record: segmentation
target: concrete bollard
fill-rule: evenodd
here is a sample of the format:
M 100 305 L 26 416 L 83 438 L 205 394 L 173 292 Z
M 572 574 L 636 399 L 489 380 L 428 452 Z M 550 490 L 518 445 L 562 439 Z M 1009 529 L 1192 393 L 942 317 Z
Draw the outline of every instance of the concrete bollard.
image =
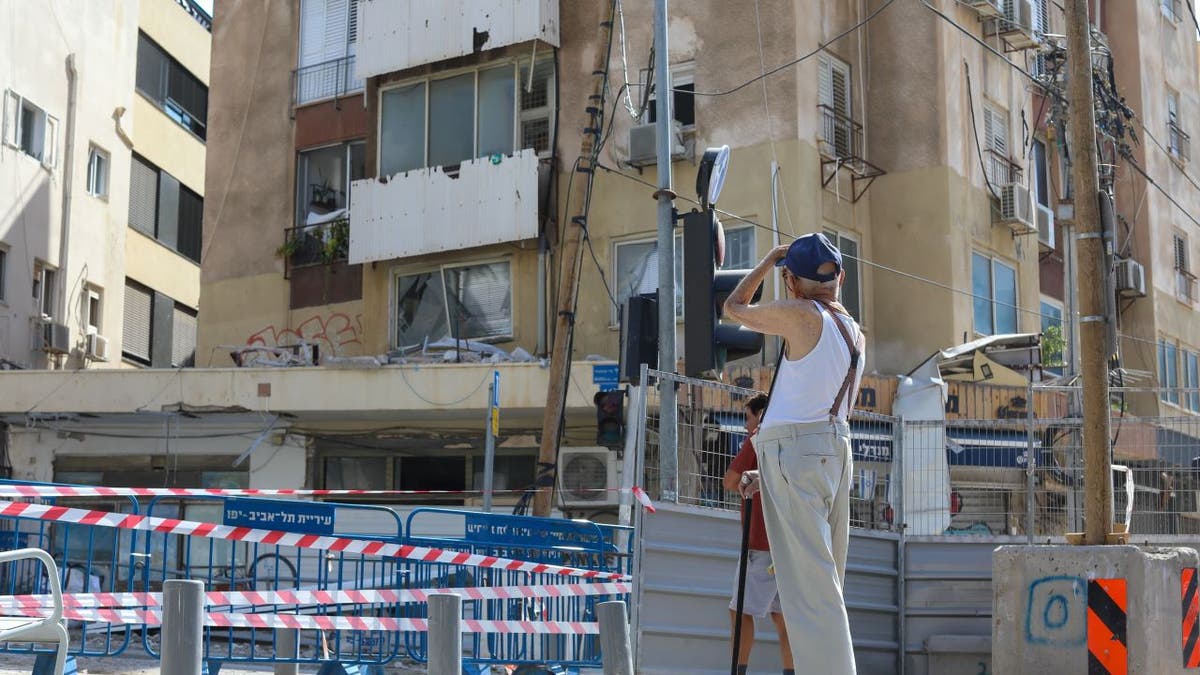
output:
M 630 643 L 629 626 L 625 601 L 610 601 L 596 604 L 600 634 L 602 663 L 604 675 L 634 675 L 633 657 Z
M 287 659 L 295 659 L 298 654 L 299 630 L 295 629 L 275 629 L 275 652 L 276 658 Z M 276 662 L 274 669 L 274 675 L 299 675 L 300 671 L 299 664 L 294 662 Z
M 429 615 L 428 648 L 428 675 L 462 675 L 462 636 L 461 631 L 462 601 L 460 595 L 448 593 L 430 594 L 428 599 Z
M 1197 552 L 1187 548 L 1145 548 L 1134 546 L 1001 546 L 993 554 L 993 607 L 992 660 L 994 673 L 1089 672 L 1089 660 L 1112 666 L 1111 672 L 1183 674 L 1182 571 L 1197 568 Z
M 161 636 L 161 672 L 165 675 L 201 675 L 203 668 L 203 630 L 205 610 L 205 598 L 203 581 L 174 579 L 163 582 L 163 602 Z

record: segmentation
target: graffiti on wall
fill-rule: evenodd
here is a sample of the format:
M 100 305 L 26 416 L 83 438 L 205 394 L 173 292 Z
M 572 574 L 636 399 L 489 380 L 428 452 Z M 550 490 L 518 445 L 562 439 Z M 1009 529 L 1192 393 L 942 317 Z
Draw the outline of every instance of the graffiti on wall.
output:
M 358 355 L 362 348 L 361 338 L 363 333 L 361 313 L 353 316 L 341 312 L 337 313 L 312 315 L 292 328 L 280 328 L 274 325 L 269 325 L 250 335 L 246 341 L 246 345 L 266 347 L 284 347 L 304 343 L 318 345 L 321 355 L 345 356 Z
M 1060 647 L 1082 646 L 1086 638 L 1086 585 L 1084 579 L 1074 576 L 1048 576 L 1037 579 L 1030 585 L 1025 620 L 1025 636 L 1028 643 Z

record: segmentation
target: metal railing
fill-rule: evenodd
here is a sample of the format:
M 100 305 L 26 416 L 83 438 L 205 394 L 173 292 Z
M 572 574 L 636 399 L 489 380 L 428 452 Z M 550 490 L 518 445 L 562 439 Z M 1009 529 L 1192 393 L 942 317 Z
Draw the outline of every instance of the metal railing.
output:
M 1006 155 L 990 148 L 984 151 L 984 160 L 988 178 L 995 190 L 1002 185 L 1017 183 L 1021 183 L 1023 171 L 1022 167 L 1013 161 Z
M 1168 148 L 1172 156 L 1179 160 L 1187 161 L 1190 157 L 1190 136 L 1182 130 L 1177 122 L 1173 121 L 1168 121 Z
M 293 71 L 294 99 L 295 105 L 302 105 L 316 101 L 333 98 L 337 98 L 362 91 L 364 87 L 364 81 L 354 77 L 355 56 L 352 55 L 299 68 Z
M 821 119 L 820 150 L 824 155 L 840 159 L 859 158 L 863 140 L 863 126 L 846 115 L 839 112 L 832 107 L 823 104 L 817 106 Z
M 1176 282 L 1176 295 L 1178 299 L 1188 304 L 1195 304 L 1197 297 L 1197 279 L 1196 275 L 1187 270 L 1176 268 L 1175 272 Z
M 285 229 L 285 240 L 277 253 L 285 260 L 285 278 L 289 278 L 291 270 L 295 268 L 334 263 L 348 258 L 349 235 L 349 218 L 343 218 L 326 223 L 296 226 Z
M 212 28 L 212 18 L 207 11 L 194 0 L 175 0 L 185 11 L 204 28 L 211 32 Z

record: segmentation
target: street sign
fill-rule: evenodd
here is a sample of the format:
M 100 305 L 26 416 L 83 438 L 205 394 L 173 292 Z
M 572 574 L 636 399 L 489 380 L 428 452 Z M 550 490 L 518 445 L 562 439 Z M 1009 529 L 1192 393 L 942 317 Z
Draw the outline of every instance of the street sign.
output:
M 619 377 L 619 365 L 615 364 L 606 364 L 604 365 L 593 365 L 593 384 L 599 385 L 600 391 L 610 391 L 614 390 L 618 387 Z
M 334 535 L 334 505 L 319 502 L 272 500 L 245 498 L 228 498 L 225 502 L 223 513 L 224 524 L 229 526 L 279 530 L 309 534 L 326 535 Z
M 491 398 L 489 405 L 491 410 L 490 417 L 491 428 L 493 436 L 499 436 L 499 425 L 500 409 L 499 388 L 500 378 L 498 370 L 493 372 L 493 384 L 491 390 Z

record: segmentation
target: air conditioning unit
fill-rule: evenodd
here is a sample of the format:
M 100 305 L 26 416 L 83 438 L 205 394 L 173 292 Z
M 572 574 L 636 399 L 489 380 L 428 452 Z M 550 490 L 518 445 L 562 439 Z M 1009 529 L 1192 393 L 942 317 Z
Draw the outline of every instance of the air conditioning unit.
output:
M 965 4 L 973 8 L 984 18 L 997 18 L 1003 16 L 1003 11 L 1001 6 L 1004 0 L 965 0 Z
M 66 354 L 70 352 L 70 334 L 69 327 L 64 324 L 52 322 L 44 322 L 40 324 L 41 336 L 41 350 L 53 354 Z
M 587 508 L 612 506 L 618 504 L 619 496 L 617 478 L 617 462 L 616 453 L 604 447 L 562 447 L 559 452 L 558 465 L 558 488 L 562 503 L 565 508 Z
M 94 333 L 89 333 L 86 337 L 86 354 L 87 358 L 98 361 L 108 361 L 108 338 Z
M 629 164 L 638 167 L 653 165 L 657 164 L 657 150 L 656 123 L 631 126 L 629 134 Z M 687 154 L 686 147 L 683 141 L 682 124 L 677 120 L 672 120 L 673 131 L 672 152 L 672 160 L 685 159 Z
M 1015 49 L 1029 49 L 1039 46 L 1040 42 L 1034 31 L 1034 13 L 1033 0 L 1006 0 L 1004 15 L 998 22 L 998 31 L 1008 45 Z
M 1040 245 L 1051 250 L 1055 248 L 1055 219 L 1053 210 L 1046 206 L 1038 204 L 1036 206 L 1037 216 L 1038 240 Z
M 1144 267 L 1134 259 L 1119 259 L 1115 267 L 1115 285 L 1118 295 L 1129 297 L 1144 297 L 1146 293 Z
M 1033 202 L 1028 188 L 1018 183 L 1009 183 L 998 186 L 1000 202 L 995 223 L 1008 225 L 1016 234 L 1026 234 L 1036 230 L 1033 212 Z

